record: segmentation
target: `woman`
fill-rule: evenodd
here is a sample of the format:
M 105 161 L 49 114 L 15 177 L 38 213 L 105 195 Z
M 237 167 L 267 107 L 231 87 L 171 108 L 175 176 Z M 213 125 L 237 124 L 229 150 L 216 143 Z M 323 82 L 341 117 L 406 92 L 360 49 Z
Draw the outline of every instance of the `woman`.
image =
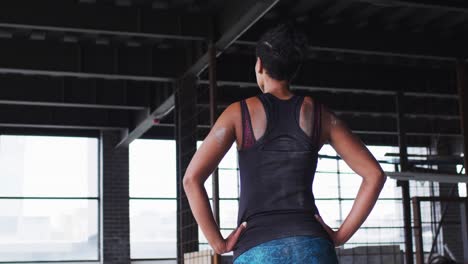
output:
M 295 95 L 290 91 L 289 84 L 301 65 L 306 44 L 304 35 L 297 33 L 291 25 L 281 25 L 266 32 L 257 43 L 255 71 L 257 82 L 262 94 L 229 105 L 219 117 L 208 135 L 191 160 L 184 177 L 184 188 L 195 219 L 215 252 L 219 254 L 234 251 L 234 264 L 249 263 L 338 263 L 334 247 L 342 245 L 353 235 L 366 219 L 375 203 L 386 179 L 384 172 L 376 160 L 364 145 L 331 110 L 312 97 Z M 315 204 L 312 189 L 312 183 L 320 149 L 327 141 L 342 158 L 363 180 L 351 210 L 337 231 L 333 230 L 323 221 Z M 237 227 L 226 239 L 222 236 L 212 214 L 204 183 L 230 148 L 235 140 L 238 148 L 241 190 Z

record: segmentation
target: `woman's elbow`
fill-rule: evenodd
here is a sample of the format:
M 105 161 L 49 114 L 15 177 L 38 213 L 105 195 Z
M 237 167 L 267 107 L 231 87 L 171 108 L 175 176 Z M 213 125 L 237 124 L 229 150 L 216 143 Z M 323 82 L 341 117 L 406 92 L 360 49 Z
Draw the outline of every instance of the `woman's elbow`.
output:
M 384 171 L 382 170 L 380 170 L 376 175 L 375 177 L 378 184 L 380 188 L 384 188 L 383 187 L 387 179 L 387 177 Z
M 192 186 L 193 186 L 194 182 L 194 179 L 193 178 L 186 175 L 187 176 L 184 176 L 182 183 L 183 181 L 183 187 L 185 192 L 187 192 L 188 189 Z
M 369 182 L 371 182 L 380 187 L 383 187 L 386 181 L 387 177 L 384 171 L 380 169 L 381 170 L 376 170 L 376 171 L 368 175 L 365 179 L 366 180 Z

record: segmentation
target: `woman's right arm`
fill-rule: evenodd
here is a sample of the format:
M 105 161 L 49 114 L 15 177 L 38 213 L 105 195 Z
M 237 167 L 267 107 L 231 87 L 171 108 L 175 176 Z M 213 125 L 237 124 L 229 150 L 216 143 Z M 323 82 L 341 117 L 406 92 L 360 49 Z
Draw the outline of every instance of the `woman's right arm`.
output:
M 336 246 L 342 245 L 351 238 L 352 235 L 358 230 L 370 213 L 376 202 L 383 186 L 386 180 L 386 176 L 383 170 L 377 161 L 360 139 L 348 128 L 346 124 L 342 121 L 331 111 L 326 106 L 322 105 L 322 132 L 329 143 L 352 170 L 363 178 L 357 195 L 355 199 L 351 210 L 337 231 L 331 230 L 318 215 L 318 219 L 325 227 L 334 240 Z

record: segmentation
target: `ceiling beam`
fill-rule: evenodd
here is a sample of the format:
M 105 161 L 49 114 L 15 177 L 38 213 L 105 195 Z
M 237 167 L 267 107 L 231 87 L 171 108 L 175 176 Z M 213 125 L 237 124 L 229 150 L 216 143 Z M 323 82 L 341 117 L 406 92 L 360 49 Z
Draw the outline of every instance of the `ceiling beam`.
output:
M 306 48 L 310 51 L 315 52 L 325 51 L 326 52 L 332 52 L 353 54 L 362 55 L 374 55 L 386 57 L 395 57 L 415 59 L 422 59 L 434 61 L 455 62 L 458 56 L 452 55 L 448 56 L 444 56 L 425 54 L 420 54 L 408 52 L 397 52 L 380 50 L 374 47 L 366 47 L 366 45 L 346 45 L 346 40 L 334 40 L 335 45 L 341 45 L 341 47 L 332 47 L 324 43 L 320 44 L 321 40 L 315 38 L 314 42 L 317 42 L 318 45 L 310 45 Z M 234 43 L 238 45 L 251 46 L 255 46 L 257 42 L 246 40 L 240 40 Z
M 246 31 L 266 13 L 280 1 L 278 0 L 271 0 L 257 1 L 245 0 L 243 1 L 231 1 L 227 3 L 222 13 L 219 15 L 217 23 L 221 32 L 220 37 L 215 43 L 216 53 L 216 57 L 217 57 L 232 44 Z M 185 73 L 183 76 L 192 75 L 198 76 L 202 71 L 208 67 L 209 59 L 209 52 L 207 51 L 204 55 L 197 60 Z
M 17 106 L 7 105 L 0 105 L 0 127 L 31 128 L 75 129 L 80 130 L 122 130 L 128 127 L 128 120 L 129 112 L 122 110 L 88 109 L 63 108 L 59 107 Z
M 99 104 L 81 103 L 53 101 L 38 101 L 22 100 L 0 99 L 0 105 L 14 105 L 35 106 L 58 107 L 82 108 L 108 109 L 131 110 L 143 110 L 146 108 L 142 106 L 125 105 L 121 105 Z
M 156 109 L 150 113 L 149 109 L 145 111 L 139 113 L 135 118 L 138 125 L 132 129 L 127 128 L 123 131 L 122 135 L 121 140 L 115 147 L 127 146 L 134 140 L 140 137 L 154 125 L 159 123 L 159 120 L 166 116 L 170 111 L 172 111 L 175 105 L 175 101 L 174 94 L 168 98 L 160 105 Z
M 100 134 L 98 129 L 94 130 L 89 128 L 80 130 L 76 129 L 70 129 L 48 128 L 37 128 L 31 127 L 33 128 L 17 127 L 5 127 L 1 126 L 0 129 L 0 135 L 15 135 L 40 136 L 38 135 L 45 136 L 62 136 L 81 137 L 85 137 L 98 138 Z
M 63 33 L 77 37 L 95 38 L 105 36 L 117 39 L 128 39 L 132 38 L 143 39 L 205 40 L 206 38 L 206 29 L 209 24 L 209 16 L 203 13 L 181 13 L 180 9 L 168 10 L 134 7 L 121 7 L 100 3 L 89 5 L 78 4 L 74 1 L 48 1 L 6 0 L 0 2 L 0 9 L 2 13 L 0 19 L 1 27 L 14 30 L 18 33 L 23 32 L 49 32 L 59 36 Z M 26 8 L 40 15 L 32 16 L 30 12 L 26 12 Z
M 452 183 L 456 183 L 463 182 L 468 183 L 468 176 L 461 174 L 448 174 L 423 172 L 385 172 L 390 178 L 398 180 L 411 181 L 426 181 L 433 182 Z
M 436 9 L 442 11 L 453 11 L 457 12 L 468 13 L 468 4 L 463 1 L 454 1 L 446 0 L 442 1 L 422 0 L 415 1 L 413 0 L 358 0 L 364 2 L 378 6 L 383 7 L 407 7 L 425 9 L 432 9 L 430 10 Z
M 332 87 L 319 86 L 307 85 L 302 85 L 290 84 L 291 90 L 301 90 L 315 92 L 347 93 L 359 93 L 377 95 L 395 95 L 397 92 L 397 90 L 391 90 L 365 89 L 348 88 Z M 429 92 L 403 92 L 404 96 L 415 97 L 427 97 L 438 98 L 451 99 L 458 100 L 458 96 L 455 94 L 427 93 Z M 250 87 L 255 88 L 259 85 L 253 82 L 237 81 L 223 81 L 221 80 L 217 82 L 217 86 L 235 86 L 243 88 Z M 199 80 L 198 83 L 201 84 L 209 84 L 209 80 Z
M 108 30 L 98 29 L 91 29 L 79 28 L 56 26 L 48 26 L 27 24 L 7 23 L 0 23 L 0 28 L 6 29 L 10 29 L 13 31 L 21 30 L 34 31 L 41 31 L 59 33 L 67 34 L 67 36 L 71 35 L 79 37 L 80 36 L 88 36 L 86 37 L 94 36 L 95 38 L 100 37 L 108 37 L 128 39 L 134 38 L 138 38 L 158 40 L 164 39 L 175 40 L 182 40 L 203 41 L 207 38 L 199 36 L 193 36 L 172 34 L 154 33 L 135 32 L 127 31 Z
M 124 80 L 145 81 L 162 83 L 163 82 L 167 83 L 175 81 L 175 79 L 170 77 L 146 76 L 123 75 L 115 74 L 101 74 L 74 72 L 52 71 L 38 70 L 4 68 L 0 68 L 0 73 L 7 74 L 15 74 L 36 76 L 66 77 L 89 78 L 94 78 L 116 80 Z M 339 93 L 363 93 L 379 95 L 393 95 L 397 92 L 395 91 L 372 89 L 367 89 L 345 88 L 325 86 L 301 85 L 291 84 L 292 89 L 312 91 L 336 92 Z M 416 97 L 432 97 L 437 98 L 458 99 L 458 95 L 436 93 L 420 92 L 404 92 L 404 95 Z M 259 86 L 253 82 L 217 80 L 218 86 L 256 87 Z M 199 84 L 204 84 L 208 85 L 210 81 L 201 79 L 196 82 Z
M 219 25 L 219 38 L 215 41 L 216 57 L 217 57 L 234 42 L 266 13 L 277 4 L 280 0 L 265 0 L 261 1 L 249 0 L 238 1 L 232 0 L 226 2 L 224 7 L 217 18 L 216 25 Z M 154 123 L 154 118 L 159 108 L 142 118 L 140 123 L 131 131 L 123 135 L 121 140 L 117 147 L 123 146 L 127 146 L 135 139 L 143 135 Z M 179 79 L 182 79 L 188 76 L 198 76 L 202 71 L 208 67 L 209 61 L 209 51 L 206 51 L 192 66 L 191 65 Z M 175 94 L 172 94 L 169 98 L 164 101 L 161 105 L 163 111 L 159 112 L 162 114 L 161 118 L 168 114 L 175 106 Z
M 41 76 L 62 77 L 90 78 L 102 79 L 115 80 L 129 80 L 136 81 L 159 82 L 173 82 L 175 78 L 167 77 L 143 76 L 133 75 L 111 74 L 90 73 L 80 72 L 60 71 L 42 70 L 28 69 L 6 68 L 0 68 L 0 73 L 5 74 L 10 74 L 33 75 L 31 76 L 37 75 Z
M 111 130 L 115 131 L 116 130 L 121 131 L 125 129 L 125 127 L 112 126 L 86 125 L 77 125 L 69 124 L 71 125 L 57 124 L 55 125 L 53 124 L 21 123 L 10 123 L 0 122 L 0 127 L 13 128 L 23 128 L 46 129 L 60 129 L 83 130 Z

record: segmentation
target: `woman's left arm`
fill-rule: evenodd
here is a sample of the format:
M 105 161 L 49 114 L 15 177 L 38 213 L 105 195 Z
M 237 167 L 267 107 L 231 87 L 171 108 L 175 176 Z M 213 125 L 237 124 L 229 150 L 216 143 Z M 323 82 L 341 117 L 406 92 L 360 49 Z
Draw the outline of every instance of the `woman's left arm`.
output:
M 204 183 L 217 166 L 232 145 L 236 138 L 234 121 L 239 118 L 238 114 L 240 111 L 239 104 L 233 103 L 227 107 L 219 117 L 203 142 L 194 155 L 188 166 L 183 179 L 183 186 L 189 202 L 194 217 L 211 246 L 216 253 L 220 254 L 231 251 L 236 242 L 238 237 L 245 226 L 242 225 L 234 230 L 226 239 L 224 239 L 214 218 L 207 193 L 204 187 Z

